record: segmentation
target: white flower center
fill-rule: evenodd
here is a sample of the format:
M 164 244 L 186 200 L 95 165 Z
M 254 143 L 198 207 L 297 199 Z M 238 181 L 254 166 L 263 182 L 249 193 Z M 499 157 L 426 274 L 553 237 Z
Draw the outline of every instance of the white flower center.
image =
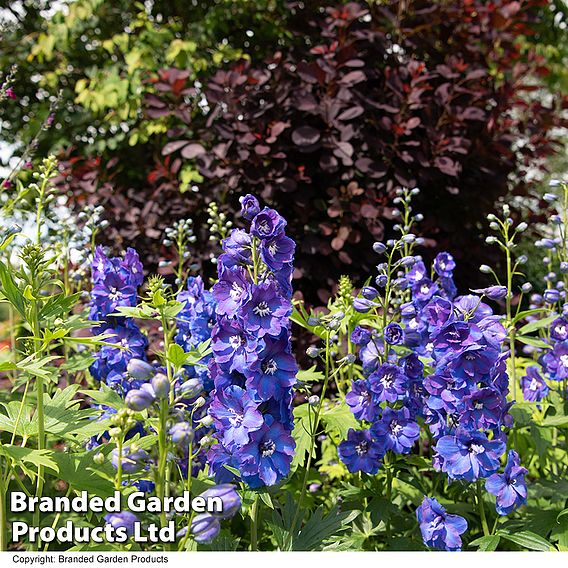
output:
M 265 317 L 271 313 L 271 309 L 265 301 L 262 301 L 253 308 L 253 312 L 257 315 L 261 317 Z

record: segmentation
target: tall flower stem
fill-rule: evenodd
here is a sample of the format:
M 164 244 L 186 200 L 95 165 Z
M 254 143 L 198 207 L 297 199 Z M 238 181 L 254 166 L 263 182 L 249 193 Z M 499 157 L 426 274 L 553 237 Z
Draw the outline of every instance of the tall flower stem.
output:
M 480 478 L 477 481 L 477 503 L 482 525 L 484 536 L 489 536 L 492 534 L 489 530 L 488 524 L 483 501 L 483 489 Z
M 318 406 L 316 408 L 314 415 L 313 427 L 310 432 L 311 436 L 311 441 L 300 495 L 290 530 L 290 534 L 294 535 L 295 530 L 298 522 L 301 509 L 306 490 L 309 473 L 311 466 L 315 443 L 315 439 L 317 434 L 320 420 L 322 407 L 330 377 L 330 364 L 331 360 L 330 353 L 330 336 L 331 332 L 328 329 L 326 333 L 325 354 L 325 372 L 324 383 L 322 389 Z
M 0 552 L 4 552 L 7 551 L 7 527 L 6 506 L 6 502 L 7 484 L 4 484 L 3 476 L 0 476 Z
M 259 502 L 260 500 L 258 494 L 255 494 L 255 498 L 252 506 L 251 515 L 251 551 L 258 551 L 258 524 Z

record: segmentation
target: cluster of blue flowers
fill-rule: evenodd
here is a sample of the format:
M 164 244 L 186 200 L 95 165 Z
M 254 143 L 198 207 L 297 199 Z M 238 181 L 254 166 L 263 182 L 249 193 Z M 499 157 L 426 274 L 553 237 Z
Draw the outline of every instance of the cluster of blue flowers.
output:
M 110 315 L 116 312 L 118 307 L 136 307 L 138 289 L 144 280 L 143 268 L 138 255 L 134 249 L 128 248 L 124 258 L 116 257 L 110 258 L 105 255 L 103 248 L 98 246 L 95 251 L 92 266 L 92 276 L 93 286 L 91 294 L 89 319 L 97 323 L 92 330 L 96 334 L 107 333 L 112 334 L 106 342 L 117 344 L 120 348 L 104 346 L 95 355 L 95 360 L 90 368 L 91 375 L 98 381 L 102 381 L 124 396 L 129 390 L 140 387 L 140 383 L 127 373 L 128 362 L 134 358 L 146 361 L 147 338 L 132 319 Z
M 224 252 L 218 259 L 218 280 L 212 290 L 216 305 L 216 322 L 212 332 L 213 358 L 208 365 L 215 388 L 209 412 L 214 421 L 216 442 L 208 453 L 209 467 L 218 482 L 230 480 L 234 476 L 224 465 L 238 469 L 242 478 L 251 488 L 275 484 L 289 473 L 295 445 L 291 433 L 293 426 L 292 406 L 293 386 L 296 382 L 297 366 L 291 351 L 290 325 L 293 261 L 296 243 L 285 235 L 286 221 L 274 210 L 266 207 L 261 210 L 255 197 L 248 195 L 241 199 L 243 217 L 251 222 L 250 231 L 235 228 L 223 243 Z
M 377 288 L 366 286 L 354 303 L 355 310 L 365 313 L 378 306 L 379 289 L 390 283 L 395 291 L 400 322 L 390 322 L 380 333 L 357 326 L 350 340 L 361 348 L 359 352 L 365 378 L 354 381 L 346 400 L 356 418 L 370 424 L 368 429 L 349 431 L 347 439 L 339 445 L 339 454 L 349 471 L 376 474 L 388 450 L 401 455 L 409 453 L 420 436 L 419 420 L 428 426 L 434 442 L 433 467 L 448 474 L 449 479 L 472 482 L 485 477 L 488 491 L 496 496 L 496 509 L 499 514 L 508 514 L 526 502 L 525 468 L 521 467 L 516 452 L 510 451 L 504 474 L 498 473 L 501 457 L 506 451 L 506 429 L 512 425 L 508 402 L 509 380 L 506 369 L 507 351 L 502 347 L 508 333 L 483 297 L 498 301 L 507 294 L 507 288 L 499 286 L 478 290 L 473 294 L 458 296 L 453 280 L 454 260 L 448 253 L 440 253 L 435 259 L 430 273 L 419 256 L 406 256 L 399 261 L 397 279 L 391 280 L 384 265 L 379 264 L 379 275 L 376 279 Z M 468 527 L 464 518 L 448 514 L 436 500 L 426 497 L 417 514 L 424 540 L 428 546 L 449 550 L 461 549 L 461 535 Z M 378 244 L 374 250 L 383 254 L 388 247 Z M 425 362 L 432 371 L 425 376 Z

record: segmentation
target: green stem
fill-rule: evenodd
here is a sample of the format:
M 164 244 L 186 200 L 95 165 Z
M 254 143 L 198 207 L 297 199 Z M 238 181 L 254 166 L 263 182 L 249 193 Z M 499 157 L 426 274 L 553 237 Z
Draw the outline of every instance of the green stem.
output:
M 260 499 L 256 493 L 255 498 L 252 506 L 251 525 L 251 551 L 258 551 L 258 521 L 259 503 Z
M 483 530 L 484 536 L 490 536 L 491 534 L 489 530 L 488 524 L 483 501 L 483 490 L 481 480 L 477 479 L 477 502 Z
M 7 526 L 6 503 L 6 496 L 8 484 L 4 485 L 4 479 L 0 476 L 0 552 L 4 552 L 7 551 Z
M 115 489 L 120 491 L 122 486 L 122 476 L 123 466 L 122 462 L 123 458 L 123 437 L 122 433 L 118 436 L 117 445 L 117 450 L 118 456 L 117 467 L 117 471 L 115 481 Z
M 167 444 L 166 431 L 167 415 L 168 409 L 166 400 L 160 401 L 159 414 L 158 439 L 158 463 L 156 484 L 157 496 L 163 502 L 165 495 L 165 490 L 167 482 L 166 476 L 167 454 Z M 163 510 L 160 514 L 161 525 L 165 527 L 167 523 L 166 512 Z

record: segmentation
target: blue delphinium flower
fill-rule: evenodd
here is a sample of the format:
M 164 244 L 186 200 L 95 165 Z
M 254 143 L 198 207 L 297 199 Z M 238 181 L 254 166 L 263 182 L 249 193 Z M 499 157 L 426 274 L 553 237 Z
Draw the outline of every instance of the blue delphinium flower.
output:
M 488 492 L 496 497 L 496 510 L 499 515 L 507 515 L 527 502 L 527 488 L 525 478 L 528 470 L 520 465 L 520 459 L 518 454 L 515 450 L 510 450 L 504 472 L 503 474 L 496 473 L 490 476 L 486 481 L 485 486 Z
M 385 341 L 390 345 L 398 345 L 403 342 L 404 336 L 403 329 L 399 324 L 395 323 L 391 323 L 386 326 L 384 333 Z
M 396 365 L 385 363 L 378 367 L 376 371 L 371 374 L 368 379 L 370 387 L 378 402 L 388 401 L 389 402 L 394 402 L 405 395 L 408 384 L 408 379 L 401 368 Z
M 117 513 L 110 513 L 104 516 L 105 521 L 109 524 L 116 529 L 121 528 L 125 528 L 128 535 L 132 535 L 134 532 L 134 524 L 140 521 L 134 514 L 129 511 L 121 511 Z
M 467 521 L 461 516 L 448 514 L 443 506 L 434 498 L 430 498 L 425 496 L 421 506 L 417 509 L 416 514 L 420 527 L 424 543 L 428 546 L 436 549 L 450 551 L 461 550 L 462 544 L 460 535 L 464 533 L 468 527 Z
M 293 388 L 298 370 L 291 348 L 290 324 L 293 263 L 295 244 L 285 233 L 286 221 L 274 210 L 266 207 L 260 211 L 255 197 L 247 196 L 241 200 L 243 216 L 251 221 L 250 233 L 236 228 L 223 243 L 224 253 L 218 259 L 218 281 L 212 290 L 216 303 L 216 322 L 211 333 L 213 357 L 208 366 L 215 388 L 209 412 L 214 421 L 216 442 L 208 452 L 209 468 L 218 482 L 231 480 L 233 476 L 224 465 L 238 469 L 242 479 L 252 487 L 275 484 L 288 474 L 294 450 L 292 404 Z
M 451 479 L 461 479 L 472 482 L 480 478 L 485 478 L 497 471 L 499 467 L 499 458 L 505 452 L 506 444 L 500 439 L 489 440 L 484 432 L 470 431 L 463 429 L 458 429 L 454 434 L 444 436 L 438 440 L 435 448 L 441 468 Z
M 384 453 L 383 447 L 374 439 L 370 430 L 358 430 L 350 429 L 347 436 L 347 440 L 340 443 L 338 447 L 338 452 L 341 459 L 351 473 L 355 473 L 359 471 L 373 475 L 379 470 Z
M 371 432 L 375 440 L 383 447 L 384 451 L 391 450 L 398 454 L 405 454 L 409 453 L 420 434 L 420 426 L 411 418 L 409 410 L 406 407 L 399 410 L 395 410 L 386 406 L 379 420 L 375 422 L 371 428 Z
M 358 420 L 365 420 L 371 422 L 375 420 L 380 410 L 373 397 L 368 380 L 365 379 L 361 380 L 353 381 L 351 390 L 346 394 L 345 403 L 349 406 L 351 411 Z

